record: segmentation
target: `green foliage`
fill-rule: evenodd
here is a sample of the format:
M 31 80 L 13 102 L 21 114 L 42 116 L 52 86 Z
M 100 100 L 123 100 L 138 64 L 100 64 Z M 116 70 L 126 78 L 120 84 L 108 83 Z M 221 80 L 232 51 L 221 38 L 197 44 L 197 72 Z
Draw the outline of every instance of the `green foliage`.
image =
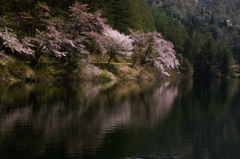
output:
M 158 9 L 152 9 L 152 13 L 155 23 L 155 25 L 157 32 L 160 32 L 164 38 L 165 39 L 170 41 L 173 42 L 175 50 L 179 53 L 183 54 L 184 48 L 185 39 L 190 39 L 190 38 L 186 30 L 177 19 L 174 19 L 168 16 L 167 15 L 162 9 L 156 10 Z
M 194 34 L 192 40 L 193 41 L 192 46 L 193 57 L 194 61 L 196 61 L 200 53 L 201 49 L 201 48 L 204 44 L 205 42 L 205 38 L 204 34 L 200 33 L 198 29 L 197 29 L 193 32 Z
M 136 31 L 141 30 L 145 32 L 150 32 L 155 30 L 154 20 L 153 19 L 150 10 L 145 1 L 146 0 L 80 0 L 81 2 L 89 4 L 91 11 L 95 11 L 100 10 L 102 11 L 102 16 L 106 18 L 107 18 L 108 22 L 107 23 L 113 27 L 115 29 L 121 32 L 122 33 L 128 34 L 130 33 L 128 29 L 129 28 L 130 28 Z
M 152 8 L 156 8 L 164 10 L 170 17 L 176 18 L 180 20 L 182 24 L 189 28 L 191 27 L 192 33 L 197 29 L 206 36 L 209 32 L 217 42 L 222 41 L 225 43 L 229 44 L 236 62 L 240 63 L 239 39 L 238 35 L 240 23 L 239 14 L 240 14 L 239 5 L 240 4 L 238 0 L 204 0 L 198 1 L 198 4 L 193 3 L 193 0 L 181 0 L 177 1 L 173 0 L 147 0 L 147 2 Z M 200 52 L 193 50 L 194 55 Z M 162 27 L 162 33 L 165 37 L 163 30 L 167 30 Z M 179 46 L 174 47 L 179 51 Z M 191 36 L 194 34 L 188 34 Z M 166 26 L 168 25 L 160 24 Z M 155 21 L 156 24 L 156 18 Z
M 142 26 L 142 31 L 145 32 L 151 32 L 155 30 L 155 25 L 154 20 L 152 16 L 151 12 L 148 6 L 147 5 L 145 0 L 139 0 L 140 13 Z
M 231 67 L 233 62 L 232 53 L 230 47 L 224 42 L 218 42 L 217 44 L 216 40 L 219 35 L 219 29 L 215 25 L 211 27 L 211 32 L 205 35 L 193 26 L 195 24 L 199 22 L 194 15 L 191 19 L 193 24 L 188 27 L 184 27 L 178 20 L 173 18 L 166 14 L 163 9 L 152 9 L 152 14 L 155 21 L 155 25 L 158 32 L 161 32 L 163 37 L 167 39 L 173 43 L 178 54 L 182 55 L 184 59 L 181 59 L 179 55 L 178 58 L 181 65 L 180 69 L 183 74 L 192 74 L 190 73 L 186 73 L 190 70 L 188 66 L 189 62 L 194 67 L 194 71 L 196 74 L 207 75 L 215 74 L 215 77 L 219 76 L 219 70 L 220 72 L 220 76 L 230 74 L 232 71 Z M 214 15 L 211 16 L 214 18 Z
M 8 71 L 7 66 L 4 65 L 0 63 L 0 77 L 5 77 Z
M 232 71 L 233 59 L 231 50 L 229 46 L 223 42 L 219 42 L 217 46 L 218 50 L 218 55 L 217 57 L 218 65 L 224 75 L 230 75 Z
M 207 67 L 206 68 L 208 72 L 211 67 L 211 66 L 216 64 L 216 54 L 217 52 L 216 43 L 213 38 L 211 34 L 209 34 L 206 41 L 204 46 L 203 46 L 201 50 L 202 50 L 201 53 L 203 57 L 202 59 L 203 61 L 203 67 Z
M 119 67 L 127 65 L 128 67 L 128 64 L 122 63 L 121 64 L 117 63 L 108 63 L 110 64 L 104 63 L 94 63 L 93 65 L 97 66 L 98 67 L 103 70 L 107 70 L 111 72 L 116 75 L 118 75 L 118 73 Z
M 99 75 L 100 78 L 107 80 L 111 80 L 111 78 L 107 73 L 103 71 L 102 74 Z
M 1 6 L 0 9 L 0 15 L 5 14 L 9 11 L 9 2 L 8 4 L 9 0 L 1 0 L 0 5 Z
M 120 56 L 115 56 L 112 61 L 116 63 L 125 63 L 126 61 L 126 59 L 124 57 Z
M 18 78 L 21 79 L 25 79 L 27 77 L 30 70 L 30 69 L 29 65 L 22 61 L 16 61 L 8 64 L 8 69 L 13 76 Z
M 188 39 L 185 39 L 184 47 L 183 56 L 185 58 L 189 61 L 189 63 L 193 65 L 193 60 L 192 49 L 192 45 Z
M 180 72 L 187 77 L 191 77 L 192 76 L 194 71 L 192 66 L 190 62 L 189 63 L 187 59 L 184 59 L 182 64 L 179 69 L 180 69 Z
M 128 27 L 135 30 L 141 30 L 142 28 L 141 29 L 142 24 L 141 23 L 141 19 L 139 5 L 138 0 L 115 0 L 113 4 L 114 25 L 113 28 L 121 32 L 121 33 L 130 34 Z
M 179 69 L 179 70 L 181 73 L 182 74 L 187 77 L 191 77 L 192 76 L 194 72 L 193 67 L 189 61 L 187 60 L 189 59 L 183 58 L 184 57 L 180 54 L 177 54 L 177 57 L 180 64 Z
M 58 67 L 61 65 L 58 63 L 56 63 L 53 61 L 43 57 L 33 68 L 33 69 L 36 73 L 37 77 L 40 79 L 44 79 L 53 78 L 53 76 L 57 74 L 61 71 L 61 67 Z
M 133 11 L 131 8 L 131 2 L 135 2 L 134 1 L 122 0 L 115 0 L 114 3 L 113 8 L 114 8 L 113 12 L 114 16 L 114 29 L 121 31 L 119 32 L 128 33 L 129 35 L 130 31 L 129 33 L 127 26 L 128 27 L 132 28 L 135 23 L 135 27 L 133 28 L 141 29 L 140 26 L 141 28 L 140 20 L 141 20 L 139 16 L 134 18 L 131 14 L 136 11 L 139 7 L 135 7 Z M 136 16 L 136 13 L 132 15 L 135 16 Z M 131 20 L 135 19 L 134 20 L 134 21 Z

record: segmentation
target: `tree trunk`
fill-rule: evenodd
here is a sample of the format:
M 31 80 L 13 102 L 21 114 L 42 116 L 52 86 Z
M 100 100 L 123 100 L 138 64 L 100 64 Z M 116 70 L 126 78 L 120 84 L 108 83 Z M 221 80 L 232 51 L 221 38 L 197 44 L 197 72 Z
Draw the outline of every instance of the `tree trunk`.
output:
M 145 53 L 146 55 L 147 57 L 151 49 L 151 44 L 152 46 L 151 41 L 148 47 L 148 48 Z
M 43 44 L 39 49 L 35 55 L 35 59 L 34 57 L 31 62 L 31 66 L 33 66 L 37 64 L 42 54 L 42 52 Z
M 136 62 L 135 60 L 132 65 L 133 68 Z
M 108 60 L 108 64 L 109 64 L 111 60 L 113 57 L 110 57 L 109 62 Z

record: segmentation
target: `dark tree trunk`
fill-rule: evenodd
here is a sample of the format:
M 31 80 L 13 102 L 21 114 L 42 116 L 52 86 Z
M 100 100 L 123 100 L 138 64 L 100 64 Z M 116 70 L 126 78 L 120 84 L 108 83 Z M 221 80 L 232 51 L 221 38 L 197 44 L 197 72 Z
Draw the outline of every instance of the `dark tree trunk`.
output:
M 132 65 L 133 68 L 136 63 L 136 61 L 134 61 Z
M 110 58 L 108 62 L 108 64 L 109 64 L 113 57 L 110 56 Z
M 42 52 L 43 44 L 36 53 L 34 58 L 33 56 L 33 58 L 31 62 L 31 66 L 35 66 L 38 62 L 42 54 Z

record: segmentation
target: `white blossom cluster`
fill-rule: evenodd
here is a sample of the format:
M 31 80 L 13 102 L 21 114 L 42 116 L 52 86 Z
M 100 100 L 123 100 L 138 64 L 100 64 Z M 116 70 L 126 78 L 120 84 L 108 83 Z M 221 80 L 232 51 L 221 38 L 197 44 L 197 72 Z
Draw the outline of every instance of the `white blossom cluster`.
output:
M 7 27 L 5 27 L 5 31 L 4 32 L 0 32 L 0 37 L 3 41 L 3 45 L 6 49 L 7 48 L 11 49 L 12 52 L 17 51 L 19 53 L 23 53 L 33 55 L 34 51 L 29 47 L 27 45 L 23 45 L 17 38 L 17 35 L 12 33 L 8 31 Z
M 109 54 L 119 54 L 125 57 L 126 58 L 132 55 L 132 50 L 133 48 L 132 43 L 133 41 L 129 36 L 122 34 L 116 30 L 111 29 L 113 28 L 107 27 L 106 27 L 103 32 L 103 35 L 106 36 L 105 41 L 103 41 L 103 44 L 105 48 Z

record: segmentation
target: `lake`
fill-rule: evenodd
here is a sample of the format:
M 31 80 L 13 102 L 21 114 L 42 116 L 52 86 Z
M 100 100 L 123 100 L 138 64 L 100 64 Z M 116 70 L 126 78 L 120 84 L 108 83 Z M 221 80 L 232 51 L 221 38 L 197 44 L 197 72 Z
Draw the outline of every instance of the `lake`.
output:
M 5 159 L 10 158 L 15 159 L 28 158 L 57 159 L 68 158 L 91 159 L 162 159 L 166 158 L 197 159 L 229 159 L 240 158 L 240 79 L 193 79 L 191 78 L 177 81 L 165 82 L 159 81 L 137 82 L 129 81 L 102 83 L 72 83 L 57 85 L 47 83 L 0 85 L 0 157 Z

